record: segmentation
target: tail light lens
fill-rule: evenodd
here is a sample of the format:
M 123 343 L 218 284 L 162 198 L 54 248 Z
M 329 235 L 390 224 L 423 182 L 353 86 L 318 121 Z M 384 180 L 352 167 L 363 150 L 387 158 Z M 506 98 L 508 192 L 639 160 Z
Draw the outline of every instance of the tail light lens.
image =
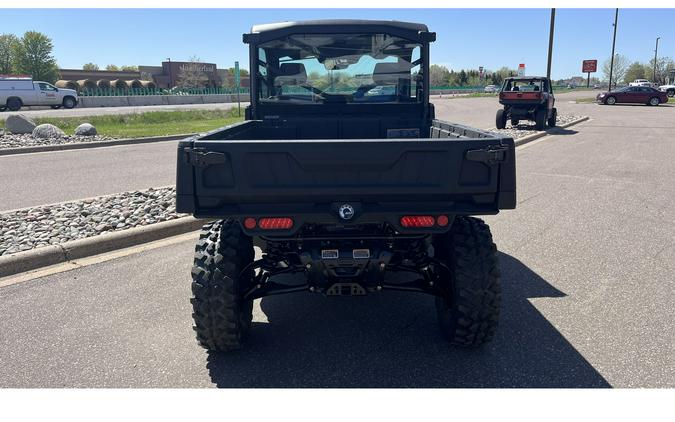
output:
M 435 222 L 435 218 L 432 216 L 403 216 L 400 221 L 402 226 L 408 228 L 425 228 L 434 226 Z
M 264 218 L 260 218 L 257 224 L 260 229 L 267 230 L 280 230 L 289 229 L 293 227 L 293 220 L 288 217 L 268 217 Z

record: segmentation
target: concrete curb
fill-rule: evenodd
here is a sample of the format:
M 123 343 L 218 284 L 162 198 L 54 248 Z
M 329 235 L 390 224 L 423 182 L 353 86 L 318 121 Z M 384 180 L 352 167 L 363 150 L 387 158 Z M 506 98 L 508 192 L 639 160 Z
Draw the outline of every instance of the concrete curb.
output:
M 547 131 L 543 131 L 534 133 L 520 138 L 515 139 L 515 146 L 520 146 L 528 143 L 542 137 L 549 135 L 556 135 L 555 130 L 567 128 L 587 120 L 589 119 L 589 116 L 585 116 L 565 124 L 561 126 L 557 126 L 554 128 L 548 129 L 552 132 Z
M 81 149 L 104 147 L 123 145 L 149 143 L 176 140 L 187 138 L 197 134 L 182 134 L 163 136 L 121 139 L 106 141 L 82 142 L 62 144 L 52 145 L 44 145 L 36 146 L 0 149 L 0 156 L 32 153 L 41 152 Z
M 40 268 L 128 247 L 190 232 L 199 229 L 205 224 L 206 220 L 195 219 L 192 215 L 172 220 L 115 232 L 106 233 L 99 235 L 71 241 L 58 245 L 52 245 L 0 257 L 0 277 L 3 277 Z

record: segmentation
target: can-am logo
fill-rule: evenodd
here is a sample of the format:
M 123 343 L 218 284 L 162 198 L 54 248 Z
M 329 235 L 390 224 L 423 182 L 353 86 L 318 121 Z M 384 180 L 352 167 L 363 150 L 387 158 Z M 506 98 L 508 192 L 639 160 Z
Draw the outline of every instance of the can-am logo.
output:
M 344 204 L 340 206 L 338 211 L 340 216 L 343 220 L 350 220 L 354 215 L 355 211 L 353 207 L 349 204 Z

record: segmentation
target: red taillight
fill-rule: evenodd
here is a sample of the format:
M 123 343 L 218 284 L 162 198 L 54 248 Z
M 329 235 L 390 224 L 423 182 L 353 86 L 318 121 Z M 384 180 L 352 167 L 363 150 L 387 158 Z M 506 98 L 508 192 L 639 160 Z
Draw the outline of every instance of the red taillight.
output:
M 253 218 L 249 217 L 244 220 L 244 227 L 249 230 L 251 230 L 255 228 L 256 226 L 256 222 L 255 218 Z
M 432 227 L 435 223 L 435 218 L 432 216 L 403 216 L 400 221 L 402 226 L 408 228 L 421 228 Z
M 258 228 L 265 230 L 278 230 L 289 229 L 293 227 L 293 219 L 286 217 L 270 217 L 266 218 L 260 218 L 258 221 Z
M 436 222 L 438 226 L 444 227 L 448 225 L 449 221 L 448 217 L 445 215 L 441 215 L 437 217 Z

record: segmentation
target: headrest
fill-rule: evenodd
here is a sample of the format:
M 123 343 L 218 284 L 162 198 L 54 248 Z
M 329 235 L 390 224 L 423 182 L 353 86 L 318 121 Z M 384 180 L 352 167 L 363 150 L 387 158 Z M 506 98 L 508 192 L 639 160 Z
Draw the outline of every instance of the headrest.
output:
M 384 63 L 377 63 L 374 68 L 373 75 L 373 80 L 375 85 L 389 85 L 398 84 L 400 79 L 411 79 L 410 71 L 411 67 L 410 63 L 402 62 L 404 63 L 392 63 L 386 62 Z
M 305 68 L 302 63 L 282 63 L 279 69 L 279 74 L 275 78 L 275 86 L 290 85 L 301 85 L 305 84 L 307 80 L 307 76 Z
M 538 91 L 540 90 L 539 86 L 535 85 L 533 89 L 533 91 Z

